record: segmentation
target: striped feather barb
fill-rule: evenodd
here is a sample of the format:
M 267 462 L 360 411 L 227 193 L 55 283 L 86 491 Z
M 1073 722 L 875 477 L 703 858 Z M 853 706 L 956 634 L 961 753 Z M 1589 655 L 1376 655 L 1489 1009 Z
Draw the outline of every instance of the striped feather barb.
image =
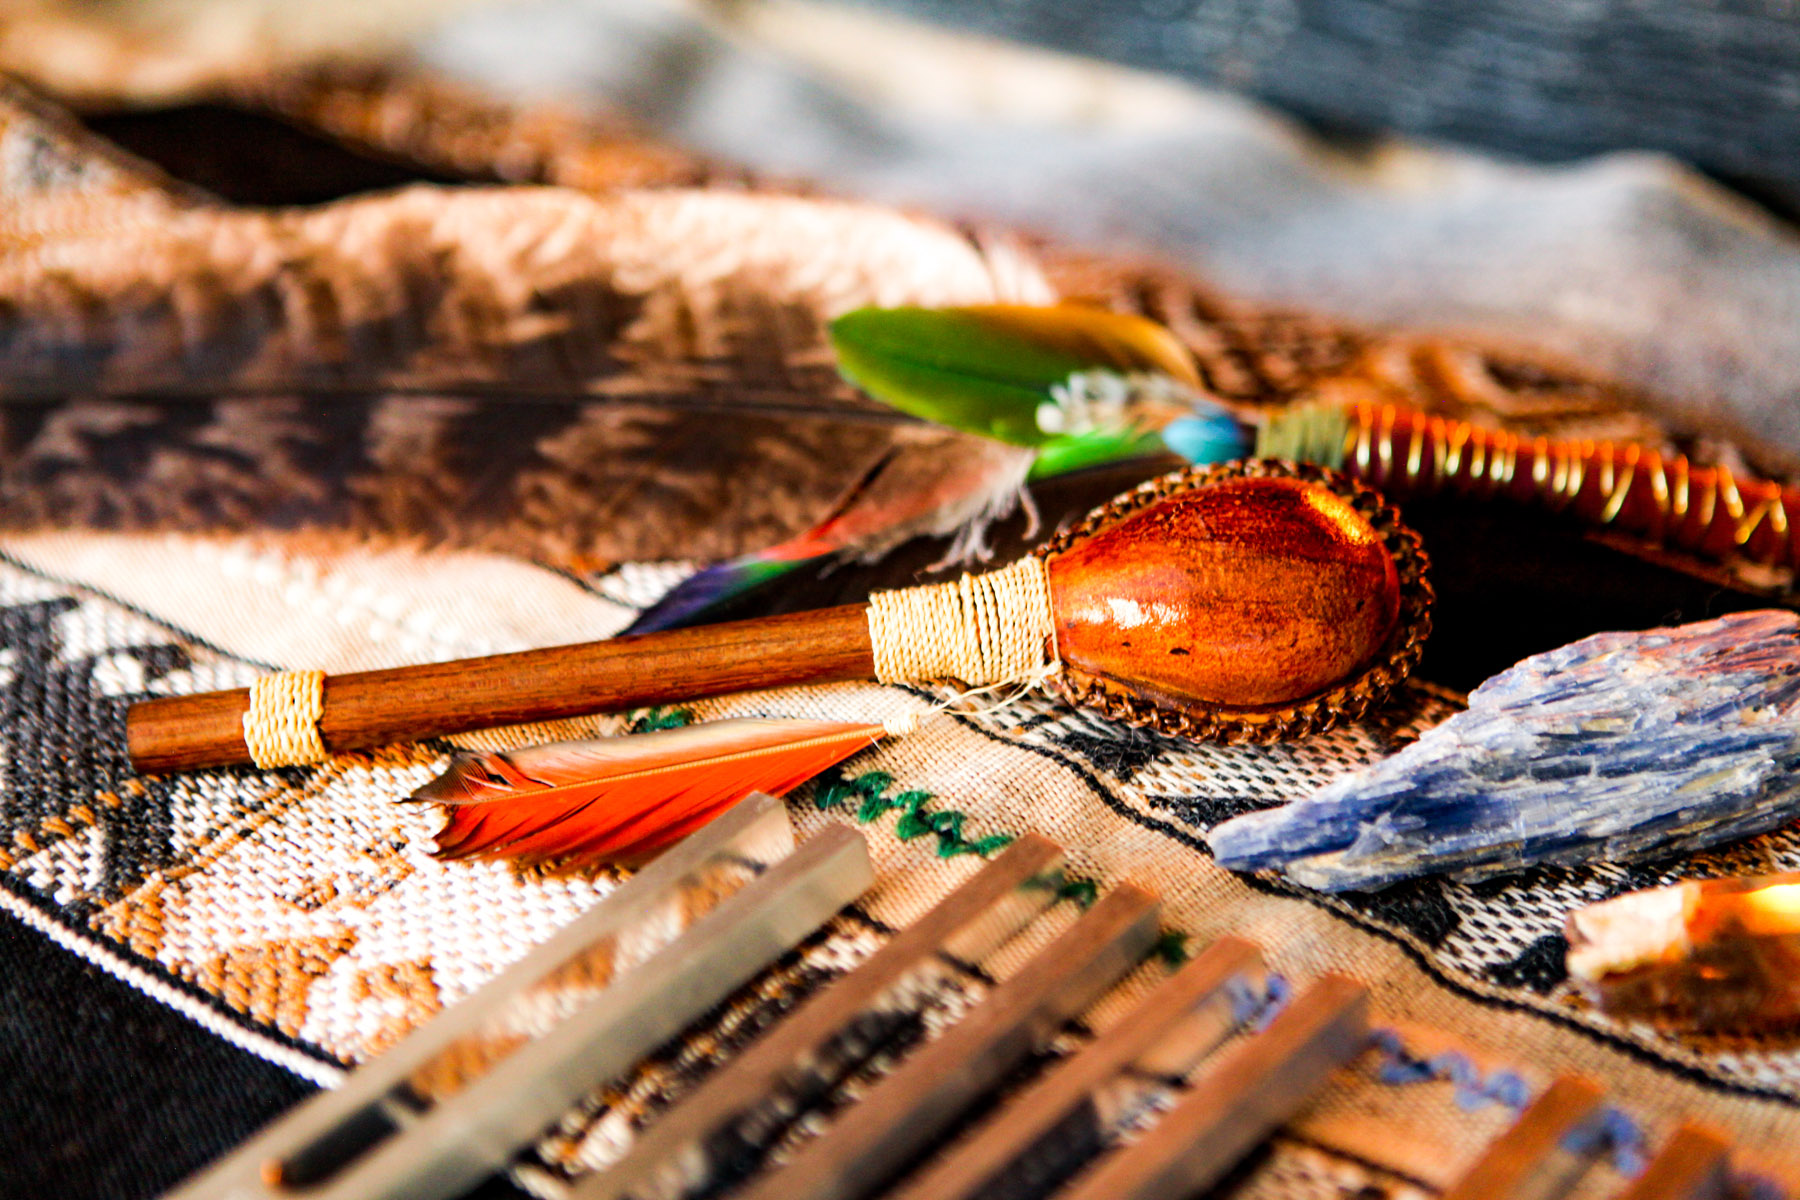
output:
M 437 836 L 437 855 L 444 859 L 495 858 L 568 866 L 639 863 L 699 828 L 753 791 L 779 796 L 889 734 L 884 725 L 791 719 L 735 719 L 623 737 L 558 743 L 503 753 L 461 755 L 446 772 L 412 794 L 411 800 L 442 804 L 449 820 Z

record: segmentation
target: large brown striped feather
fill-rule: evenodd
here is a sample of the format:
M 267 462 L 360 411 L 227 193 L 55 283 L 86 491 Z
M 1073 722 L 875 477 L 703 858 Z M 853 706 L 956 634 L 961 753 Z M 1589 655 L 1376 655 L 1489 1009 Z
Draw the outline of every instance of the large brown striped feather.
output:
M 877 543 L 951 524 L 1012 487 L 1023 466 L 1019 452 L 902 420 L 840 384 L 824 345 L 822 320 L 854 304 L 1042 299 L 1052 292 L 1160 319 L 1192 350 L 1206 389 L 1248 408 L 1323 398 L 1395 403 L 1553 435 L 1664 440 L 1629 393 L 1562 365 L 1445 339 L 1374 333 L 1323 320 L 1248 311 L 1157 265 L 1077 255 L 1049 246 L 995 260 L 956 230 L 878 209 L 769 194 L 681 189 L 716 169 L 635 159 L 619 131 L 490 104 L 402 78 L 322 75 L 237 86 L 229 96 L 430 170 L 485 176 L 477 159 L 525 144 L 537 157 L 523 177 L 581 183 L 597 190 L 414 188 L 304 209 L 239 209 L 210 201 L 113 149 L 15 88 L 0 89 L 0 530 L 88 527 L 384 540 L 485 548 L 575 567 L 636 558 L 719 558 L 764 548 L 813 528 L 858 488 L 862 525 L 882 528 L 890 505 L 909 514 Z M 918 518 L 920 479 L 948 501 Z M 1032 284 L 1037 263 L 1055 286 Z
M 673 189 L 588 195 L 557 188 L 410 189 L 307 209 L 236 209 L 185 193 L 14 90 L 0 98 L 0 527 L 208 531 L 279 530 L 493 549 L 576 567 L 623 559 L 732 556 L 791 538 L 835 512 L 846 493 L 887 472 L 903 482 L 908 460 L 921 455 L 973 499 L 913 522 L 930 530 L 1016 485 L 1022 455 L 983 440 L 921 425 L 861 397 L 837 379 L 822 335 L 825 320 L 860 303 L 989 301 L 1013 295 L 979 248 L 951 228 L 872 207 L 783 196 Z

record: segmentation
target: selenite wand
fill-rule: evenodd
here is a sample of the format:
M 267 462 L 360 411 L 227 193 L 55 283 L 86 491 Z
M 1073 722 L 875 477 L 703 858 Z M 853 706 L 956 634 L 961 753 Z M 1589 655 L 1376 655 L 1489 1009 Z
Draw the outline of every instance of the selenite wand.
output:
M 1431 594 L 1418 537 L 1373 490 L 1327 469 L 1275 460 L 1250 460 L 1176 472 L 1119 496 L 1010 567 L 946 583 L 875 594 L 868 604 L 457 661 L 331 676 L 309 671 L 278 672 L 249 689 L 143 700 L 127 711 L 127 738 L 133 766 L 149 773 L 251 763 L 267 768 L 322 761 L 327 755 L 435 735 L 784 686 L 861 679 L 906 683 L 951 678 L 971 686 L 1047 684 L 1073 703 L 1178 736 L 1235 741 L 1301 736 L 1361 714 L 1388 694 L 1413 668 L 1429 630 Z

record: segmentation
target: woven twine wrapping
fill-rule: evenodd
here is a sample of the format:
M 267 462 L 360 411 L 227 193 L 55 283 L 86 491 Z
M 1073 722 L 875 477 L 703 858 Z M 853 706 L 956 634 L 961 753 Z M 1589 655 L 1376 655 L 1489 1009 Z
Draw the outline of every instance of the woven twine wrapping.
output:
M 328 755 L 317 726 L 323 711 L 324 671 L 284 671 L 258 679 L 251 685 L 249 706 L 242 720 L 245 745 L 259 769 L 311 765 L 324 761 Z
M 1008 567 L 977 575 L 965 574 L 953 582 L 872 594 L 869 602 L 868 621 L 877 679 L 887 684 L 951 678 L 976 687 L 1023 681 L 1055 666 L 1054 627 L 1045 562 L 1029 555 Z

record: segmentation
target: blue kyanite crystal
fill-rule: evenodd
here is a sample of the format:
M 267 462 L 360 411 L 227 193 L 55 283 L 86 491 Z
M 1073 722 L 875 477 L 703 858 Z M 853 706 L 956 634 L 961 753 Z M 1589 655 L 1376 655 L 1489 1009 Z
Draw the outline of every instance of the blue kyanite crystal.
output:
M 1520 662 L 1470 693 L 1470 706 L 1399 753 L 1293 804 L 1233 819 L 1213 829 L 1208 839 L 1218 862 L 1237 871 L 1277 867 L 1298 883 L 1328 891 L 1374 890 L 1415 875 L 1445 872 L 1478 879 L 1541 863 L 1573 864 L 1693 850 L 1775 828 L 1800 814 L 1800 619 L 1785 611 L 1756 611 L 1674 628 L 1597 635 Z

